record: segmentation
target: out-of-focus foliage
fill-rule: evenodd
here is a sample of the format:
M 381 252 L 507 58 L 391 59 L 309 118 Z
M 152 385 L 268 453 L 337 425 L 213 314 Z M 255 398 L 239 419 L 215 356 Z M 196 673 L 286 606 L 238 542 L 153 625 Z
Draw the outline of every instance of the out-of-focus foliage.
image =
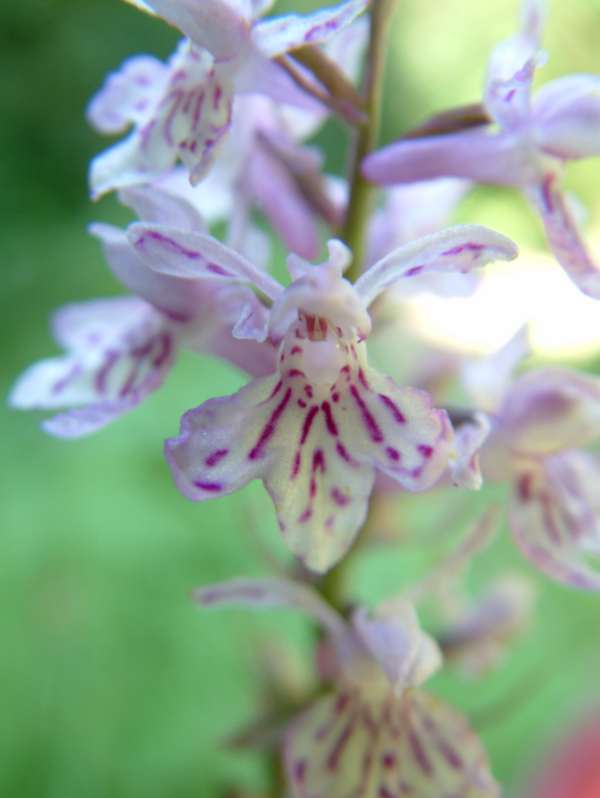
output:
M 261 543 L 285 560 L 268 501 L 258 488 L 199 507 L 188 503 L 175 491 L 162 458 L 161 441 L 176 431 L 180 413 L 211 396 L 231 392 L 243 378 L 225 367 L 192 356 L 183 358 L 163 391 L 111 428 L 85 441 L 52 441 L 37 428 L 35 415 L 0 410 L 2 421 L 2 563 L 0 625 L 0 795 L 24 798 L 143 798 L 212 798 L 233 782 L 259 783 L 261 774 L 251 757 L 224 752 L 217 744 L 253 711 L 254 651 L 272 630 L 300 644 L 306 629 L 289 615 L 257 619 L 236 611 L 220 617 L 200 614 L 187 599 L 193 585 L 262 570 Z M 177 38 L 164 25 L 115 0 L 23 0 L 0 7 L 0 159 L 2 270 L 2 394 L 26 364 L 57 351 L 48 334 L 48 314 L 60 304 L 119 292 L 85 226 L 94 219 L 117 221 L 127 218 L 111 197 L 94 208 L 87 198 L 85 175 L 89 158 L 108 143 L 88 129 L 83 114 L 85 103 L 107 73 L 129 55 L 144 50 L 166 57 Z M 558 735 L 564 718 L 575 713 L 597 687 L 600 647 L 597 636 L 600 599 L 554 587 L 532 574 L 542 590 L 537 623 L 505 668 L 481 688 L 445 674 L 433 684 L 474 719 L 489 747 L 497 776 L 508 785 L 507 795 L 547 741 Z M 429 2 L 407 0 L 400 5 L 393 42 L 383 136 L 386 141 L 441 107 L 478 99 L 489 47 L 513 29 L 517 4 L 511 0 Z M 542 79 L 579 71 L 599 71 L 600 4 L 586 0 L 560 4 L 555 0 L 545 42 L 552 56 Z M 438 544 L 429 533 L 422 545 L 371 556 L 358 573 L 360 592 L 370 596 L 396 586 L 433 557 Z M 523 243 L 541 243 L 541 230 L 516 197 L 485 189 L 469 202 L 464 218 L 493 225 Z M 332 170 L 343 168 L 342 126 L 333 121 L 319 137 Z M 503 561 L 530 572 L 508 544 L 500 542 L 485 556 L 477 578 L 480 582 Z M 596 164 L 571 178 L 583 200 L 600 210 L 596 192 L 600 172 Z M 417 527 L 444 517 L 434 494 L 412 500 Z M 276 10 L 319 7 L 318 1 L 284 0 Z

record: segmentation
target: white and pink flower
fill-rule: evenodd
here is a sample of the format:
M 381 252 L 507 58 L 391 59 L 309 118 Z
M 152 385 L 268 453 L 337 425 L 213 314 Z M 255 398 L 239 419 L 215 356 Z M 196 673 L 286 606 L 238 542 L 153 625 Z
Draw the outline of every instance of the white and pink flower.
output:
M 386 474 L 410 491 L 425 490 L 435 482 L 446 467 L 453 450 L 453 433 L 446 411 L 435 409 L 425 391 L 400 387 L 368 366 L 365 341 L 372 327 L 367 308 L 384 289 L 427 272 L 466 272 L 493 259 L 510 259 L 517 253 L 513 244 L 503 236 L 478 226 L 459 226 L 408 244 L 375 263 L 352 285 L 342 275 L 351 258 L 348 249 L 340 241 L 329 242 L 329 259 L 316 267 L 292 255 L 287 260 L 292 283 L 286 288 L 234 251 L 209 236 L 183 232 L 162 226 L 132 225 L 129 236 L 137 254 L 155 271 L 182 279 L 212 278 L 232 285 L 252 285 L 272 303 L 261 330 L 252 311 L 240 318 L 233 335 L 269 341 L 279 347 L 278 365 L 271 376 L 254 380 L 231 397 L 212 399 L 183 416 L 180 435 L 166 442 L 166 455 L 179 489 L 195 501 L 229 494 L 254 479 L 262 479 L 274 502 L 282 533 L 293 552 L 315 571 L 325 571 L 342 557 L 364 520 L 376 470 Z
M 372 613 L 363 608 L 356 610 L 350 622 L 345 622 L 316 592 L 295 582 L 278 579 L 251 580 L 241 579 L 206 587 L 195 591 L 195 598 L 203 607 L 217 607 L 229 604 L 247 606 L 255 609 L 283 606 L 303 611 L 313 617 L 326 631 L 326 645 L 333 650 L 332 689 L 308 707 L 289 727 L 284 740 L 284 766 L 293 798 L 345 798 L 351 794 L 369 798 L 391 798 L 395 796 L 482 798 L 497 798 L 500 794 L 480 741 L 462 716 L 438 699 L 419 688 L 441 666 L 441 654 L 435 641 L 421 630 L 413 605 L 405 601 L 397 601 L 392 608 L 377 608 Z

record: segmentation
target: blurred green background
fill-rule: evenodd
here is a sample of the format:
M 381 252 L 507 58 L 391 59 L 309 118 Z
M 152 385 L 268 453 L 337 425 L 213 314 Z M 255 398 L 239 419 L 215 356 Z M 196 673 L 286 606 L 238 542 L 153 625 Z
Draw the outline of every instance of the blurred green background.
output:
M 197 506 L 184 500 L 172 485 L 161 452 L 161 440 L 177 431 L 179 414 L 209 397 L 237 389 L 243 376 L 211 360 L 183 356 L 165 387 L 134 413 L 98 435 L 75 443 L 52 440 L 38 430 L 38 415 L 0 410 L 2 429 L 0 628 L 0 796 L 27 798 L 214 798 L 233 785 L 261 786 L 265 774 L 252 755 L 227 752 L 218 742 L 252 717 L 260 668 L 254 653 L 274 631 L 281 645 L 290 640 L 301 657 L 307 633 L 304 622 L 289 612 L 261 618 L 240 612 L 206 615 L 193 608 L 188 596 L 194 585 L 267 569 L 263 548 L 280 563 L 288 560 L 275 532 L 271 507 L 261 488 L 253 486 L 234 497 Z M 0 169 L 3 270 L 2 307 L 2 395 L 28 363 L 57 351 L 48 333 L 48 315 L 61 303 L 120 293 L 85 225 L 94 220 L 118 221 L 126 218 L 111 197 L 94 206 L 87 199 L 86 170 L 90 157 L 109 144 L 87 128 L 83 108 L 106 74 L 130 54 L 145 51 L 166 57 L 178 38 L 166 26 L 115 0 L 25 0 L 0 6 Z M 551 586 L 534 576 L 541 590 L 537 622 L 500 672 L 476 687 L 453 674 L 437 678 L 432 687 L 468 713 L 480 727 L 507 795 L 520 795 L 524 777 L 569 719 L 598 697 L 600 599 Z M 488 50 L 514 28 L 518 5 L 512 0 L 401 0 L 394 34 L 383 135 L 385 141 L 437 109 L 478 99 Z M 580 71 L 600 71 L 600 3 L 596 0 L 554 1 L 545 40 L 551 56 L 542 79 Z M 540 226 L 514 194 L 479 189 L 467 204 L 468 219 L 494 225 L 524 244 L 541 245 Z M 432 552 L 400 546 L 382 555 L 376 552 L 356 573 L 357 593 L 375 597 L 399 586 Z M 574 167 L 569 181 L 585 203 L 598 209 L 598 163 Z M 509 544 L 500 542 L 483 557 L 477 576 L 481 582 L 504 562 L 531 574 Z M 320 136 L 332 170 L 343 169 L 342 127 L 331 123 Z M 426 497 L 415 512 L 422 522 L 441 516 L 433 497 Z M 322 2 L 280 2 L 275 10 L 317 8 Z

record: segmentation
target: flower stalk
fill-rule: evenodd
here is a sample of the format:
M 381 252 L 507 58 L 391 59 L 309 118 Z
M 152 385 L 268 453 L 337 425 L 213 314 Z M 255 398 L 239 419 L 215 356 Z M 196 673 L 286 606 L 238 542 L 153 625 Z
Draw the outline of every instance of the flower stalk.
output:
M 376 147 L 379 133 L 388 36 L 390 30 L 395 8 L 395 0 L 374 0 L 371 12 L 368 54 L 364 84 L 366 123 L 359 128 L 355 143 L 349 178 L 350 186 L 349 198 L 345 222 L 341 237 L 348 245 L 353 253 L 353 261 L 347 272 L 348 279 L 354 280 L 358 277 L 363 266 L 366 248 L 367 227 L 374 196 L 374 187 L 362 176 L 361 169 L 362 160 Z

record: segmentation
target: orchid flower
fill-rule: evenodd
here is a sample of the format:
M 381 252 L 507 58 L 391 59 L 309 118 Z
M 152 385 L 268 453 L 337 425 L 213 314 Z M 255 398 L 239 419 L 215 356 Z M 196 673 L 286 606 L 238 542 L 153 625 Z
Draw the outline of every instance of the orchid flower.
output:
M 600 379 L 564 368 L 550 367 L 529 371 L 511 383 L 511 372 L 524 353 L 523 337 L 521 333 L 493 358 L 485 363 L 471 363 L 466 370 L 467 384 L 479 405 L 490 409 L 492 429 L 480 452 L 482 473 L 490 481 L 509 481 L 514 486 L 508 521 L 517 546 L 535 566 L 557 581 L 583 589 L 600 590 L 600 572 L 587 561 L 588 556 L 600 555 L 600 503 L 597 498 L 600 481 L 600 465 L 592 454 L 579 450 L 600 438 Z
M 277 368 L 271 376 L 253 381 L 231 397 L 212 399 L 183 416 L 180 435 L 166 442 L 166 455 L 179 489 L 189 498 L 198 501 L 229 494 L 254 479 L 262 479 L 276 507 L 281 530 L 291 550 L 313 570 L 324 571 L 340 559 L 353 540 L 364 519 L 376 469 L 390 475 L 408 490 L 419 491 L 430 487 L 445 468 L 452 449 L 452 431 L 446 412 L 434 409 L 426 393 L 402 387 L 368 367 L 364 340 L 372 329 L 367 307 L 389 286 L 427 271 L 467 271 L 491 260 L 515 258 L 516 248 L 506 237 L 478 226 L 458 226 L 404 246 L 377 262 L 352 285 L 341 275 L 350 261 L 350 252 L 340 241 L 330 241 L 328 261 L 316 267 L 293 255 L 287 259 L 292 282 L 286 289 L 244 257 L 207 235 L 180 232 L 164 226 L 132 225 L 129 237 L 137 253 L 157 272 L 191 280 L 206 276 L 230 284 L 251 284 L 272 303 L 261 331 L 250 314 L 241 317 L 233 332 L 236 336 L 267 340 L 280 347 Z
M 107 262 L 115 275 L 135 296 L 98 300 L 64 306 L 54 315 L 52 327 L 56 340 L 67 351 L 63 356 L 47 359 L 33 365 L 18 379 L 9 398 L 11 405 L 24 409 L 43 409 L 72 408 L 43 422 L 44 429 L 51 434 L 65 438 L 79 437 L 94 432 L 133 408 L 160 386 L 174 363 L 178 348 L 183 347 L 220 356 L 256 376 L 272 371 L 275 355 L 273 347 L 248 340 L 242 341 L 232 338 L 231 331 L 241 315 L 252 313 L 258 317 L 265 312 L 252 292 L 242 286 L 227 286 L 215 280 L 185 280 L 152 272 L 139 257 L 122 230 L 105 224 L 95 224 L 90 230 L 101 242 Z M 137 210 L 141 218 L 149 222 L 157 218 L 168 220 L 183 230 L 203 230 L 203 224 L 195 208 L 180 197 L 153 187 L 136 187 L 121 192 L 121 201 Z
M 241 92 L 264 92 L 277 101 L 312 108 L 318 105 L 272 60 L 299 47 L 326 42 L 364 11 L 370 0 L 347 0 L 334 7 L 303 15 L 291 15 L 263 20 L 257 19 L 268 9 L 269 3 L 230 2 L 226 0 L 153 0 L 141 6 L 163 17 L 187 37 L 166 64 L 148 56 L 137 56 L 126 61 L 119 72 L 112 74 L 90 104 L 89 119 L 103 133 L 117 133 L 133 125 L 133 132 L 123 141 L 92 161 L 90 180 L 93 195 L 97 197 L 110 190 L 154 179 L 180 159 L 189 170 L 192 184 L 198 183 L 206 173 L 231 126 L 234 95 Z
M 514 186 L 521 189 L 539 210 L 550 247 L 570 278 L 585 293 L 600 298 L 600 269 L 586 249 L 576 225 L 575 216 L 560 186 L 563 163 L 600 154 L 600 76 L 585 74 L 564 77 L 548 83 L 531 99 L 531 87 L 536 67 L 544 60 L 539 48 L 542 27 L 543 7 L 541 0 L 525 0 L 521 31 L 494 49 L 489 63 L 484 104 L 496 127 L 495 132 L 485 128 L 399 141 L 368 157 L 364 162 L 364 173 L 367 178 L 383 185 L 416 181 L 444 176 L 466 177 L 479 182 Z
M 342 798 L 356 794 L 367 798 L 390 798 L 394 796 L 496 798 L 500 791 L 491 774 L 485 752 L 466 720 L 445 704 L 419 688 L 441 666 L 441 654 L 435 641 L 421 630 L 412 604 L 398 601 L 392 610 L 358 608 L 348 624 L 310 588 L 287 580 L 267 579 L 263 580 L 236 580 L 196 590 L 195 599 L 205 608 L 237 603 L 254 608 L 284 606 L 301 610 L 314 617 L 325 630 L 335 658 L 334 690 L 312 703 L 287 731 L 284 744 L 284 762 L 292 798 Z

